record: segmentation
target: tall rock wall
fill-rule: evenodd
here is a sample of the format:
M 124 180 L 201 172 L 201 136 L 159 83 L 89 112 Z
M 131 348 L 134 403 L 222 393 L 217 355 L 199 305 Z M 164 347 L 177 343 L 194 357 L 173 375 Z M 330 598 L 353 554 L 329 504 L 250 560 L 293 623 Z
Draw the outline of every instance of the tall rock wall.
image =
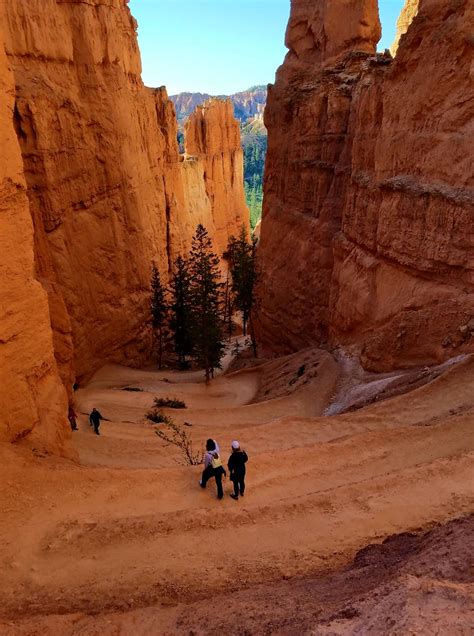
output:
M 9 91 L 1 98 L 5 135 L 1 156 L 3 200 L 1 272 L 0 284 L 6 286 L 4 297 L 9 300 L 0 317 L 0 346 L 2 350 L 2 422 L 0 438 L 15 439 L 29 428 L 45 428 L 44 439 L 60 435 L 58 422 L 64 423 L 67 406 L 66 394 L 58 381 L 58 372 L 71 399 L 73 382 L 83 380 L 108 361 L 140 365 L 150 357 L 149 308 L 149 285 L 152 261 L 157 262 L 165 283 L 177 256 L 189 249 L 198 222 L 204 225 L 220 247 L 241 222 L 249 223 L 242 187 L 222 185 L 221 179 L 242 176 L 237 138 L 221 134 L 221 129 L 239 130 L 232 114 L 218 106 L 217 138 L 208 137 L 206 144 L 213 155 L 202 153 L 193 161 L 178 155 L 176 114 L 164 88 L 153 90 L 143 87 L 135 23 L 124 0 L 27 0 L 4 0 L 0 5 L 2 80 Z M 8 395 L 4 396 L 3 372 L 9 375 Z M 46 443 L 55 451 L 60 443 Z
M 260 339 L 274 350 L 286 351 L 326 340 L 327 335 L 330 288 L 329 283 L 333 267 L 333 238 L 340 229 L 344 201 L 350 175 L 350 144 L 349 121 L 354 91 L 368 56 L 373 55 L 380 32 L 376 0 L 369 2 L 312 2 L 297 0 L 292 2 L 292 10 L 286 36 L 286 44 L 289 50 L 283 66 L 278 69 L 275 85 L 269 87 L 265 123 L 269 133 L 264 186 L 264 203 L 259 252 L 262 272 L 259 315 Z M 345 15 L 344 25 L 338 17 Z
M 472 348 L 474 305 L 474 225 L 473 192 L 474 102 L 472 95 L 473 41 L 472 37 L 473 5 L 469 0 L 421 0 L 418 13 L 400 44 L 396 59 L 360 52 L 359 24 L 353 23 L 354 36 L 348 48 L 326 61 L 316 41 L 312 53 L 309 34 L 302 38 L 306 47 L 302 56 L 291 48 L 270 95 L 266 116 L 269 140 L 260 249 L 265 284 L 270 290 L 261 294 L 260 333 L 264 343 L 273 349 L 292 349 L 324 341 L 354 347 L 367 367 L 379 370 L 437 361 Z M 371 10 L 363 21 L 372 34 L 379 26 L 375 3 L 340 1 L 330 3 L 334 12 L 355 5 Z M 314 22 L 312 3 L 294 1 L 291 23 Z M 305 57 L 322 59 L 320 65 L 307 66 Z M 320 30 L 329 35 L 321 13 Z
M 54 354 L 47 295 L 35 275 L 33 225 L 29 207 L 20 149 L 13 123 L 15 96 L 14 82 L 4 50 L 1 23 L 0 25 L 0 272 L 0 441 L 18 442 L 28 437 L 36 447 L 51 449 L 60 453 L 67 453 L 67 444 L 71 433 L 67 424 L 67 396 L 59 376 Z
M 149 308 L 148 295 L 151 262 L 156 260 L 165 280 L 175 257 L 188 246 L 198 221 L 207 225 L 211 235 L 216 231 L 212 221 L 217 217 L 219 237 L 226 233 L 227 212 L 208 198 L 211 187 L 206 163 L 189 170 L 177 152 L 175 111 L 163 88 L 153 91 L 143 87 L 135 23 L 124 0 L 93 0 L 89 2 L 49 0 L 5 0 L 0 6 L 0 17 L 6 29 L 6 48 L 16 85 L 15 123 L 21 147 L 35 232 L 35 259 L 37 275 L 48 292 L 57 358 L 66 385 L 70 387 L 75 377 L 85 378 L 106 360 L 136 364 L 147 358 L 150 344 L 146 326 Z M 234 207 L 245 206 L 243 197 Z M 231 217 L 229 227 L 236 225 Z

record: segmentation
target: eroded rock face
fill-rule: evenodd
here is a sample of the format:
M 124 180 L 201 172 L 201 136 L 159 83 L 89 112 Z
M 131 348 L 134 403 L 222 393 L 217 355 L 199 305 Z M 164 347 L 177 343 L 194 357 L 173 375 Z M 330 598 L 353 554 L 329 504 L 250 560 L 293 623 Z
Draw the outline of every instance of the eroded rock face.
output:
M 6 46 L 16 83 L 16 125 L 21 146 L 35 230 L 37 274 L 48 290 L 58 359 L 67 384 L 71 375 L 86 376 L 106 359 L 137 362 L 148 344 L 141 335 L 146 313 L 146 295 L 151 261 L 154 257 L 163 266 L 166 259 L 165 187 L 160 166 L 166 159 L 166 140 L 158 127 L 156 110 L 140 82 L 140 63 L 133 20 L 122 1 L 81 3 L 27 2 L 8 0 L 2 4 L 7 33 Z
M 397 22 L 396 36 L 391 49 L 392 54 L 396 55 L 401 37 L 406 33 L 413 20 L 417 14 L 419 6 L 420 0 L 407 0 Z
M 264 122 L 269 131 L 264 190 L 264 206 L 259 251 L 262 270 L 261 306 L 259 311 L 260 337 L 274 349 L 285 351 L 305 347 L 310 343 L 324 341 L 327 335 L 330 282 L 333 265 L 333 238 L 340 229 L 344 199 L 349 182 L 351 161 L 349 123 L 353 94 L 368 56 L 373 55 L 380 32 L 376 2 L 329 2 L 315 3 L 302 1 L 293 2 L 286 39 L 289 52 L 282 67 L 278 70 L 276 84 L 270 88 Z M 338 35 L 337 29 L 337 10 L 346 12 L 347 20 Z
M 286 350 L 321 342 L 356 346 L 366 367 L 380 369 L 434 362 L 472 348 L 471 331 L 465 328 L 474 313 L 473 153 L 474 137 L 474 104 L 472 96 L 473 46 L 472 42 L 473 4 L 465 0 L 447 3 L 440 0 L 425 0 L 401 44 L 394 62 L 388 57 L 358 53 L 358 41 L 355 37 L 352 54 L 346 50 L 330 63 L 311 67 L 297 64 L 298 58 L 290 53 L 278 75 L 276 85 L 271 90 L 266 116 L 269 140 L 260 252 L 268 294 L 263 293 L 259 327 L 264 342 L 272 348 Z M 299 24 L 304 22 L 305 3 L 296 3 Z M 342 10 L 344 2 L 332 2 L 332 10 Z
M 67 396 L 59 376 L 54 353 L 47 294 L 35 277 L 33 226 L 26 191 L 21 154 L 13 123 L 15 93 L 13 77 L 9 69 L 3 45 L 2 29 L 0 24 L 0 190 L 0 436 L 0 441 L 18 442 L 28 437 L 36 448 L 46 448 L 61 454 L 67 454 L 68 441 L 71 433 L 67 423 Z
M 320 69 L 325 66 L 329 66 L 346 54 L 355 51 L 369 53 L 373 53 L 381 34 L 381 29 L 378 15 L 377 0 L 322 0 L 318 2 L 311 0 L 293 0 L 285 40 L 286 45 L 289 49 L 284 65 L 279 69 L 277 83 L 285 77 L 291 78 L 294 74 L 306 67 L 310 70 Z
M 190 117 L 185 128 L 185 147 L 187 156 L 198 158 L 204 167 L 206 193 L 211 203 L 214 228 L 214 241 L 219 254 L 226 250 L 230 235 L 237 236 L 243 224 L 249 232 L 249 214 L 245 202 L 243 174 L 243 154 L 240 137 L 240 127 L 233 115 L 233 107 L 230 100 L 213 99 L 198 107 Z
M 204 224 L 221 252 L 241 222 L 249 225 L 242 184 L 238 187 L 231 179 L 242 179 L 242 154 L 236 149 L 240 142 L 238 125 L 227 107 L 209 105 L 209 112 L 217 114 L 215 120 L 206 116 L 204 125 L 209 132 L 196 160 L 186 160 L 178 154 L 176 114 L 164 88 L 153 90 L 143 87 L 135 23 L 124 0 L 61 1 L 57 0 L 6 0 L 0 4 L 0 22 L 3 28 L 2 49 L 2 127 L 4 141 L 0 158 L 3 208 L 2 225 L 1 283 L 4 287 L 1 319 L 2 392 L 0 439 L 15 439 L 37 429 L 46 446 L 55 452 L 61 447 L 68 399 L 73 399 L 72 383 L 86 379 L 106 361 L 140 365 L 150 357 L 149 310 L 149 286 L 152 261 L 156 262 L 166 283 L 176 257 L 189 249 L 198 222 Z M 3 381 L 3 374 L 10 376 L 6 386 Z M 65 389 L 59 383 L 58 368 Z
M 153 91 L 143 87 L 134 20 L 123 0 L 76 2 L 6 0 L 0 7 L 0 16 L 6 28 L 6 48 L 17 86 L 15 120 L 22 152 L 35 231 L 35 260 L 38 276 L 48 293 L 55 339 L 55 351 L 65 384 L 70 387 L 75 377 L 85 378 L 107 360 L 138 365 L 149 356 L 150 343 L 146 327 L 149 309 L 148 296 L 151 262 L 157 262 L 165 281 L 175 257 L 188 247 L 197 223 L 202 222 L 213 236 L 216 217 L 220 236 L 226 233 L 226 210 L 220 208 L 220 200 L 210 200 L 210 174 L 204 182 L 205 161 L 189 170 L 177 152 L 175 112 L 163 88 Z M 228 210 L 233 195 L 240 196 L 236 189 L 222 200 Z M 240 202 L 233 205 L 245 216 L 243 189 Z M 225 155 L 228 150 L 215 144 L 214 151 Z M 234 217 L 228 223 L 234 231 Z

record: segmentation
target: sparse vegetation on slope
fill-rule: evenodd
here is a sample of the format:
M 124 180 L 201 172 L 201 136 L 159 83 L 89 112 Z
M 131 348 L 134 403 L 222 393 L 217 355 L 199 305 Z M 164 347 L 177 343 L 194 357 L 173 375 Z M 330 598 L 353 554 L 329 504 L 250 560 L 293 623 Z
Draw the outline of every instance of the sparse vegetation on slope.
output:
M 166 422 L 162 422 L 165 424 L 164 428 L 155 429 L 155 434 L 162 440 L 167 443 L 177 447 L 181 450 L 186 464 L 192 466 L 203 464 L 203 451 L 197 452 L 194 450 L 193 443 L 186 432 L 169 417 Z
M 185 402 L 177 398 L 160 398 L 156 397 L 154 400 L 154 405 L 158 408 L 186 409 L 186 406 Z

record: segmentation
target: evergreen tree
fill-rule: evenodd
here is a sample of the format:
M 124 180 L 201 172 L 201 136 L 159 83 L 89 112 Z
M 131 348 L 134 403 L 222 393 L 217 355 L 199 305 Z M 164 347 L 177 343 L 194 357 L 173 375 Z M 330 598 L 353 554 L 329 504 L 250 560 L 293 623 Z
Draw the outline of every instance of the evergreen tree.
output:
M 255 357 L 257 353 L 256 343 L 253 325 L 252 310 L 255 305 L 255 287 L 257 279 L 256 256 L 256 239 L 248 240 L 246 228 L 242 226 L 239 238 L 231 237 L 228 246 L 226 254 L 229 264 L 230 271 L 232 278 L 232 287 L 235 299 L 235 307 L 242 312 L 243 326 L 244 336 L 247 332 L 247 323 L 250 327 L 250 334 Z
M 220 281 L 219 262 L 218 256 L 212 252 L 212 244 L 206 229 L 200 223 L 192 240 L 192 247 L 190 257 L 191 294 L 193 310 L 193 354 L 199 365 L 204 368 L 207 383 L 213 375 L 215 368 L 220 368 L 220 363 L 224 350 L 224 346 L 222 330 L 222 322 L 220 313 L 222 300 L 222 285 Z
M 173 334 L 174 345 L 175 351 L 178 357 L 178 366 L 183 369 L 187 367 L 187 362 L 186 358 L 192 354 L 193 349 L 192 332 L 193 316 L 191 292 L 191 284 L 189 270 L 189 263 L 180 256 L 176 259 L 170 286 L 172 294 L 170 328 Z
M 250 221 L 251 227 L 253 230 L 261 217 L 262 212 L 263 190 L 263 178 L 267 146 L 267 139 L 265 130 L 250 130 L 244 126 L 242 133 L 242 138 L 244 150 L 244 184 L 246 200 L 250 213 Z
M 162 366 L 163 338 L 163 329 L 167 321 L 168 307 L 166 299 L 165 290 L 161 282 L 159 271 L 155 263 L 152 264 L 151 287 L 151 321 L 154 338 L 158 331 L 158 364 L 160 370 Z
M 229 342 L 231 338 L 233 331 L 233 319 L 232 321 L 234 306 L 234 295 L 232 287 L 232 283 L 230 274 L 228 271 L 226 281 L 224 285 L 224 303 L 223 326 L 224 330 L 227 330 L 227 335 Z M 228 259 L 227 252 L 223 256 L 224 259 Z

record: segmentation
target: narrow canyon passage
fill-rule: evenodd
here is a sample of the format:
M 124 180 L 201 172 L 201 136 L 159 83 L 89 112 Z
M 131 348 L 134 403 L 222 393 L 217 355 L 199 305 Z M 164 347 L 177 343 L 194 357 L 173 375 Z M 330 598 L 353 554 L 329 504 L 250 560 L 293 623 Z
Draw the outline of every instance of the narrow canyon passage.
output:
M 474 474 L 474 0 L 405 0 L 393 48 L 380 47 L 382 3 L 372 0 L 281 0 L 290 19 L 274 84 L 236 87 L 228 97 L 186 93 L 169 96 L 161 78 L 151 88 L 144 84 L 137 26 L 130 0 L 3 0 L 0 4 L 0 636 L 204 636 L 212 632 L 232 635 L 399 636 L 403 634 L 473 634 Z M 234 439 L 249 453 L 245 496 L 234 499 L 228 478 L 220 501 L 213 481 L 200 488 L 202 465 L 187 465 L 179 448 L 160 439 L 161 426 L 145 417 L 157 398 L 183 401 L 185 409 L 161 409 L 190 438 L 197 453 L 209 437 L 218 441 L 225 464 Z M 181 31 L 163 59 L 169 65 L 187 40 Z M 241 11 L 231 31 L 256 25 L 255 16 Z M 88 423 L 94 406 L 105 416 L 98 437 Z M 263 31 L 248 48 L 257 67 L 264 42 Z M 193 39 L 192 57 L 211 75 Z M 237 336 L 248 326 L 252 344 Z M 262 218 L 254 237 L 255 209 Z M 77 410 L 79 430 L 70 430 Z M 239 3 L 213 0 L 223 7 Z
M 114 630 L 133 622 L 133 611 L 141 612 L 133 633 L 184 633 L 202 628 L 189 617 L 188 604 L 198 603 L 200 621 L 208 621 L 217 610 L 204 600 L 287 579 L 293 581 L 285 595 L 299 588 L 298 580 L 342 570 L 363 547 L 397 533 L 419 531 L 470 513 L 473 504 L 472 475 L 474 440 L 472 433 L 474 362 L 469 359 L 456 363 L 436 379 L 407 394 L 334 417 L 319 417 L 333 399 L 342 368 L 324 351 L 309 350 L 258 366 L 222 375 L 206 386 L 199 372 L 139 371 L 116 366 L 104 367 L 78 395 L 81 428 L 73 437 L 82 465 L 17 449 L 8 452 L 1 468 L 2 506 L 0 558 L 3 576 L 0 598 L 6 622 L 0 623 L 1 633 L 31 634 L 33 628 L 71 634 L 90 634 L 106 619 Z M 183 467 L 179 449 L 163 444 L 154 434 L 154 426 L 142 418 L 156 396 L 181 398 L 188 408 L 172 413 L 176 422 L 192 424 L 187 428 L 198 447 L 208 436 L 217 438 L 225 458 L 235 436 L 249 452 L 248 489 L 244 500 L 232 501 L 229 481 L 225 483 L 226 497 L 217 502 L 212 482 L 204 492 L 198 486 L 201 467 Z M 95 404 L 106 418 L 100 438 L 93 434 L 86 415 Z M 253 401 L 271 378 L 274 394 Z M 294 391 L 291 382 L 303 364 L 306 370 Z M 231 597 L 226 597 L 226 616 L 236 615 Z M 181 632 L 179 620 L 186 614 L 188 622 Z

